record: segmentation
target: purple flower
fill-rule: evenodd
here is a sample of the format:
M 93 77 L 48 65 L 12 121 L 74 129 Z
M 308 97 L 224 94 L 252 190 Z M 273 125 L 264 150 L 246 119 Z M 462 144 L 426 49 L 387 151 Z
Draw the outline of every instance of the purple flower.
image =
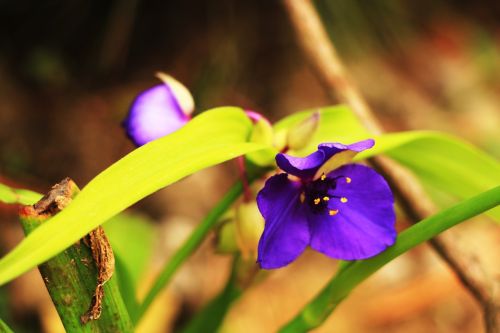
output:
M 295 260 L 308 246 L 332 258 L 347 260 L 363 259 L 374 256 L 393 244 L 396 237 L 394 203 L 392 192 L 383 177 L 371 168 L 357 164 L 348 164 L 357 153 L 374 146 L 374 140 L 366 140 L 349 145 L 334 143 L 319 144 L 317 151 L 304 158 L 295 157 L 280 153 L 276 157 L 277 164 L 284 172 L 269 178 L 257 197 L 258 207 L 265 220 L 265 227 L 258 246 L 258 262 L 263 269 L 270 269 L 284 266 Z
M 194 102 L 189 92 L 180 82 L 165 74 L 159 72 L 158 76 L 164 83 L 155 86 L 144 91 L 137 96 L 130 107 L 129 113 L 123 124 L 127 134 L 132 141 L 138 146 L 140 146 L 171 133 L 177 130 L 183 126 L 191 119 L 190 115 L 194 108 Z

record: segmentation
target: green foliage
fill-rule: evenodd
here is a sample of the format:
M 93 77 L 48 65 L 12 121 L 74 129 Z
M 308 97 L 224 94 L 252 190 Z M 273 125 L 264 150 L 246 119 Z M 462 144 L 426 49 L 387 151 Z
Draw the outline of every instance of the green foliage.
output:
M 401 233 L 394 245 L 375 257 L 365 260 L 356 261 L 343 267 L 327 285 L 310 303 L 306 305 L 300 313 L 280 330 L 280 332 L 305 332 L 319 326 L 351 291 L 358 285 L 383 266 L 395 258 L 411 249 L 459 223 L 499 205 L 500 201 L 500 185 L 487 191 L 423 220 Z
M 182 328 L 181 333 L 194 333 L 203 332 L 205 333 L 218 332 L 220 326 L 225 316 L 233 302 L 237 300 L 243 293 L 243 289 L 238 285 L 237 276 L 237 267 L 239 259 L 238 256 L 234 256 L 231 272 L 227 282 L 224 288 L 220 293 L 204 306 L 186 326 Z
M 500 184 L 500 164 L 495 160 L 475 147 L 455 137 L 435 132 L 421 131 L 390 134 L 384 135 L 376 139 L 377 144 L 372 151 L 361 154 L 360 158 L 385 152 L 391 157 L 416 173 L 430 194 L 434 194 L 434 200 L 444 208 L 448 202 L 437 196 L 441 192 L 457 199 L 462 200 L 476 194 L 489 189 Z M 489 215 L 500 221 L 500 208 L 490 210 Z
M 137 318 L 132 318 L 138 321 L 143 316 L 156 297 L 168 283 L 177 270 L 197 248 L 223 215 L 242 193 L 242 185 L 238 181 L 226 194 L 197 227 L 179 249 L 173 255 L 169 261 L 165 265 L 146 296 L 140 307 Z
M 0 333 L 13 333 L 13 332 L 10 328 L 4 321 L 0 319 Z
M 0 202 L 8 204 L 16 204 L 27 205 L 32 204 L 38 201 L 42 196 L 41 194 L 31 191 L 23 189 L 16 189 L 0 183 Z
M 0 260 L 0 286 L 65 249 L 93 229 L 129 206 L 148 195 L 199 170 L 217 164 L 248 152 L 260 149 L 260 145 L 246 142 L 251 130 L 251 122 L 240 108 L 225 107 L 202 113 L 177 132 L 154 141 L 135 150 L 111 166 L 96 177 L 85 187 L 74 201 L 62 212 L 42 225 L 26 238 L 13 250 Z
M 386 134 L 375 137 L 375 147 L 358 155 L 355 160 L 364 159 L 382 153 L 386 154 L 410 169 L 417 175 L 428 191 L 442 208 L 446 207 L 457 199 L 463 199 L 489 189 L 500 184 L 500 163 L 475 147 L 453 136 L 427 131 L 413 131 L 407 132 Z M 292 151 L 292 153 L 303 157 L 316 149 L 317 144 L 324 142 L 333 142 L 350 143 L 371 137 L 348 108 L 343 106 L 320 108 L 320 124 L 309 145 L 299 151 Z M 312 114 L 316 109 L 295 114 L 285 118 L 275 125 L 275 132 L 285 132 L 290 128 Z M 489 211 L 489 215 L 500 221 L 500 208 Z
M 155 229 L 150 221 L 146 218 L 142 216 L 134 215 L 124 212 L 115 216 L 106 222 L 103 226 L 107 235 L 115 255 L 115 274 L 117 275 L 119 288 L 128 311 L 131 317 L 134 318 L 138 315 L 139 306 L 137 298 L 137 290 L 143 275 L 149 263 L 153 253 L 153 246 L 155 242 Z
M 153 246 L 155 242 L 155 229 L 151 221 L 145 217 L 128 213 L 123 213 L 110 218 L 103 226 L 114 252 L 122 254 L 124 262 L 123 263 L 126 267 L 134 286 L 137 287 L 153 253 Z

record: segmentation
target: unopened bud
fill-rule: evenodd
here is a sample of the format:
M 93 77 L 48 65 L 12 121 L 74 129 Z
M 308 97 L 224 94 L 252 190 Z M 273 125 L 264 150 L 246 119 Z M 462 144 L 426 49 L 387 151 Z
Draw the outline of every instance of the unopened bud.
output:
M 161 72 L 157 72 L 155 76 L 162 81 L 171 89 L 174 96 L 182 111 L 186 116 L 190 116 L 194 110 L 194 101 L 192 96 L 188 89 L 181 83 L 171 76 L 165 73 Z
M 258 209 L 256 201 L 249 202 L 241 202 L 236 208 L 235 224 L 236 228 L 236 239 L 241 251 L 242 256 L 244 259 L 257 258 L 257 249 L 260 238 L 264 229 L 264 221 Z
M 129 138 L 138 146 L 143 145 L 173 132 L 181 128 L 190 120 L 190 116 L 194 109 L 194 103 L 190 93 L 182 84 L 167 74 L 159 73 L 156 76 L 164 82 L 142 92 L 135 98 L 123 123 L 123 125 Z
M 216 234 L 217 235 L 215 247 L 217 252 L 223 254 L 228 254 L 237 253 L 239 247 L 236 240 L 236 232 L 235 219 L 230 219 L 232 220 L 227 220 L 222 223 L 217 229 Z
M 320 116 L 320 112 L 314 112 L 311 116 L 305 119 L 294 126 L 288 131 L 287 138 L 287 147 L 292 150 L 299 150 L 305 147 L 309 144 L 319 125 Z
M 252 132 L 250 136 L 250 142 L 258 143 L 264 145 L 269 146 L 269 149 L 264 149 L 253 152 L 247 155 L 248 159 L 254 163 L 260 166 L 265 166 L 274 164 L 274 157 L 276 153 L 276 150 L 272 148 L 273 144 L 274 137 L 273 130 L 271 123 L 264 117 L 256 112 L 250 111 L 245 111 L 254 124 Z

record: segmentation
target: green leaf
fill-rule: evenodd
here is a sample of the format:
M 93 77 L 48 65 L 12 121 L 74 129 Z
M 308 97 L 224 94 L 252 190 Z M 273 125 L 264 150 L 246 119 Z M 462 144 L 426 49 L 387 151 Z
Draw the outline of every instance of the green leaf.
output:
M 447 207 L 452 203 L 482 192 L 500 184 L 500 163 L 474 146 L 450 135 L 428 131 L 409 131 L 411 132 L 391 133 L 375 137 L 375 147 L 358 155 L 354 160 L 359 160 L 383 153 L 396 160 L 413 171 L 419 178 L 427 191 L 441 208 Z M 317 144 L 324 142 L 339 142 L 347 144 L 374 136 L 369 134 L 363 127 L 348 107 L 344 106 L 320 108 L 320 125 L 309 145 L 305 148 L 291 153 L 300 156 L 307 155 L 316 149 Z M 310 115 L 317 110 L 310 110 L 289 116 L 278 122 L 275 126 L 275 133 L 282 133 Z M 490 210 L 488 214 L 500 222 L 500 208 Z
M 152 257 L 155 240 L 155 229 L 151 221 L 145 217 L 124 212 L 113 217 L 103 225 L 115 255 L 115 269 L 121 294 L 131 318 L 135 318 L 138 314 L 139 306 L 137 295 L 137 290 L 143 276 Z
M 0 333 L 13 333 L 12 329 L 2 320 L 0 318 Z
M 251 130 L 251 122 L 240 108 L 224 107 L 205 112 L 195 118 L 178 131 L 138 148 L 105 170 L 91 181 L 65 210 L 39 227 L 0 261 L 0 286 L 55 255 L 110 218 L 146 196 L 201 169 L 220 163 L 246 153 L 260 149 L 261 145 L 246 142 Z
M 410 169 L 417 175 L 429 193 L 433 195 L 434 201 L 442 208 L 449 206 L 451 200 L 449 196 L 461 200 L 490 189 L 500 184 L 500 163 L 475 147 L 455 137 L 445 134 L 427 131 L 416 131 L 391 134 L 387 134 L 376 138 L 376 144 L 374 148 L 360 154 L 359 158 L 365 158 L 380 153 L 384 153 Z M 500 221 L 500 208 L 490 210 L 489 215 Z
M 107 236 L 114 251 L 121 254 L 123 263 L 126 267 L 134 286 L 137 287 L 149 263 L 152 256 L 155 239 L 155 229 L 151 221 L 145 217 L 128 213 L 123 213 L 115 216 L 108 220 L 103 226 Z
M 495 207 L 500 204 L 500 186 L 498 186 L 425 219 L 404 231 L 399 235 L 395 244 L 377 256 L 366 260 L 356 261 L 344 267 L 310 303 L 306 305 L 300 313 L 282 328 L 279 332 L 305 332 L 321 325 L 331 313 L 349 294 L 354 288 L 383 266 L 395 258 L 411 249 L 459 223 Z
M 29 190 L 21 189 L 16 189 L 0 183 L 0 202 L 3 202 L 7 204 L 18 204 L 27 205 L 32 204 L 38 201 L 42 196 L 41 194 Z

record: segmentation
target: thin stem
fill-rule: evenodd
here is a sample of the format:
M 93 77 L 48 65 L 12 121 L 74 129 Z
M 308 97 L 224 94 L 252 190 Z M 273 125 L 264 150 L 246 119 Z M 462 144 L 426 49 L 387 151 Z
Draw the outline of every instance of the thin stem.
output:
M 168 283 L 176 271 L 184 262 L 198 247 L 216 223 L 225 212 L 235 201 L 241 194 L 243 189 L 241 182 L 239 181 L 231 187 L 231 188 L 222 199 L 209 213 L 179 249 L 174 254 L 168 263 L 165 265 L 146 296 L 139 309 L 137 318 L 134 318 L 137 323 L 145 313 L 156 297 Z
M 246 169 L 245 160 L 245 156 L 239 156 L 234 160 L 236 161 L 239 173 L 239 176 L 243 186 L 243 197 L 245 202 L 250 202 L 252 199 L 252 195 L 249 186 Z
M 319 294 L 293 319 L 280 329 L 280 333 L 305 332 L 321 325 L 342 300 L 358 285 L 383 266 L 400 255 L 420 244 L 427 241 L 446 230 L 468 219 L 500 205 L 500 186 L 477 195 L 441 212 L 423 220 L 409 228 L 400 234 L 395 244 L 377 256 L 366 260 L 355 261 L 341 269 Z
M 231 271 L 224 289 L 201 310 L 191 320 L 181 331 L 181 333 L 193 333 L 202 332 L 207 333 L 216 332 L 222 323 L 230 307 L 243 293 L 243 288 L 240 287 L 237 282 L 237 272 L 239 259 L 239 255 L 235 255 L 233 261 Z
M 284 0 L 284 6 L 297 35 L 297 39 L 309 63 L 326 90 L 331 97 L 349 105 L 353 111 L 368 130 L 375 134 L 381 134 L 383 130 L 362 95 L 349 78 L 346 69 L 337 53 L 333 43 L 329 38 L 313 5 L 311 0 Z M 477 276 L 468 268 L 471 264 L 469 256 L 461 254 L 451 234 L 446 237 L 440 236 L 430 242 L 433 248 L 456 274 L 483 309 L 486 329 L 488 333 L 498 332 L 499 323 L 498 314 L 498 306 L 492 295 L 490 282 L 483 276 Z M 413 174 L 393 161 L 383 156 L 378 156 L 370 159 L 370 163 L 385 177 L 398 197 L 405 212 L 414 224 L 437 211 L 435 206 L 425 193 L 422 187 Z

